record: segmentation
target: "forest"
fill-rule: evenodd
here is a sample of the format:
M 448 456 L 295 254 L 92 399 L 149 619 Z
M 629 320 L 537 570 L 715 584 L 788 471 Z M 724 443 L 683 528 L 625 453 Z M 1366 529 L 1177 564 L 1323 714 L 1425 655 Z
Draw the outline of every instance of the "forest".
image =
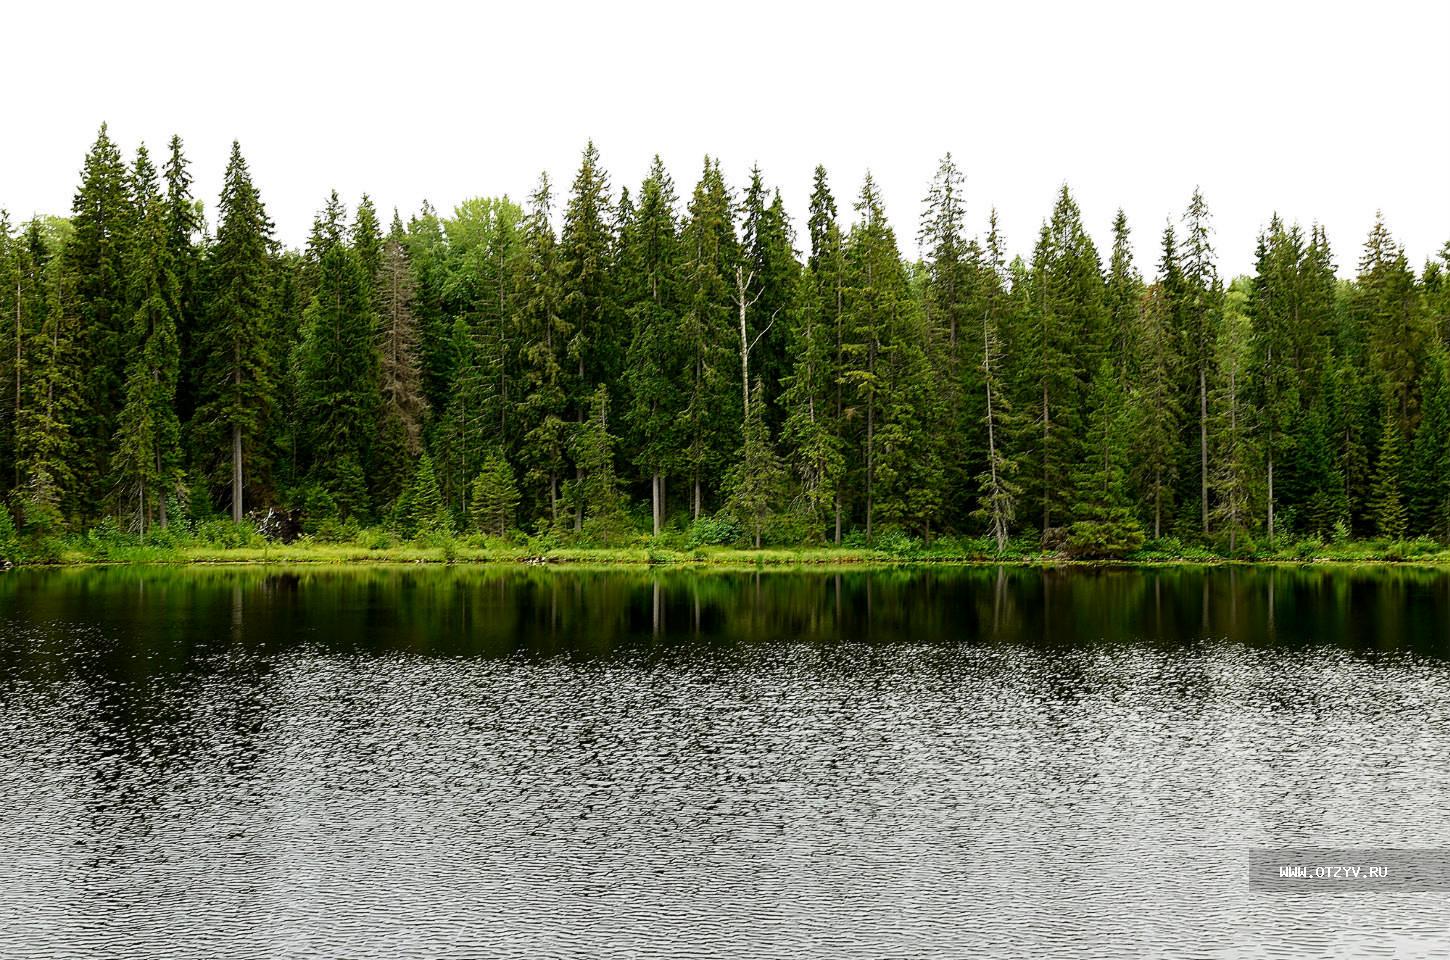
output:
M 993 211 L 985 235 L 968 235 L 963 172 L 949 154 L 924 189 L 913 260 L 906 256 L 872 177 L 839 201 L 824 167 L 816 167 L 806 223 L 798 227 L 759 168 L 732 184 L 717 159 L 705 158 L 693 185 L 677 184 L 657 157 L 635 189 L 612 180 L 592 142 L 567 189 L 543 176 L 524 203 L 498 196 L 386 218 L 365 194 L 350 209 L 335 192 L 323 199 L 304 250 L 283 249 L 239 145 L 233 144 L 214 213 L 198 198 L 180 137 L 155 158 L 142 145 L 128 158 L 103 126 L 86 156 L 69 217 L 0 218 L 0 499 L 0 550 L 44 556 L 65 538 L 96 534 L 154 542 L 258 529 L 268 511 L 294 515 L 314 539 L 466 537 L 577 546 L 648 544 L 775 546 L 971 543 L 987 553 L 1033 550 L 1071 557 L 1123 557 L 1154 544 L 1238 556 L 1277 542 L 1450 540 L 1450 244 L 1417 268 L 1381 219 L 1371 226 L 1344 279 L 1324 228 L 1267 217 L 1257 238 L 1252 276 L 1220 277 L 1209 205 L 1196 189 L 1162 231 L 1155 263 L 1135 264 L 1125 215 L 1111 219 L 1112 248 L 1099 251 L 1067 186 L 1014 256 Z

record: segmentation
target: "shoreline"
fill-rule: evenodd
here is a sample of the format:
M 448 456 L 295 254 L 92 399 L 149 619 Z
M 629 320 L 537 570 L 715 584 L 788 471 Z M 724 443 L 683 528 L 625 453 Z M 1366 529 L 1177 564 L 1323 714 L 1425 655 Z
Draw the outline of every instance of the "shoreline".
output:
M 375 549 L 343 544 L 311 544 L 296 546 L 211 548 L 128 548 L 112 552 L 65 551 L 58 559 L 17 565 L 14 569 L 58 569 L 95 566 L 163 567 L 274 566 L 342 567 L 365 566 L 485 566 L 602 568 L 606 567 L 728 570 L 933 567 L 1004 567 L 1054 569 L 1113 569 L 1234 566 L 1249 567 L 1308 567 L 1409 566 L 1450 568 L 1450 550 L 1408 556 L 1376 555 L 1247 556 L 1234 558 L 1210 556 L 1158 556 L 1086 559 L 1049 554 L 1005 556 L 934 554 L 924 551 L 897 554 L 885 551 L 834 547 L 763 549 L 714 548 L 669 550 L 644 547 L 555 549 L 543 553 L 498 548 L 405 546 Z

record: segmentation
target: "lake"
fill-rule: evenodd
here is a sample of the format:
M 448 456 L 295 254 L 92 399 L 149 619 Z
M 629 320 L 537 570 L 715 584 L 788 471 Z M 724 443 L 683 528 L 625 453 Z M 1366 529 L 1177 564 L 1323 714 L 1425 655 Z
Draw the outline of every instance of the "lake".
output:
M 1175 957 L 1444 956 L 1450 953 L 1446 893 L 1264 892 L 1245 881 L 1250 846 L 1450 847 L 1450 574 L 1409 568 L 893 569 L 841 573 L 406 567 L 355 568 L 81 568 L 0 573 L 0 957 Z

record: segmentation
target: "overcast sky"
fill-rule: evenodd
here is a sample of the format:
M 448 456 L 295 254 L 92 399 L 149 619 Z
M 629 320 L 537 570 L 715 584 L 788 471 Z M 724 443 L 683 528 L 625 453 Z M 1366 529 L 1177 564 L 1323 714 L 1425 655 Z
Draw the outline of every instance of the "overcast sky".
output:
M 586 138 L 594 137 L 615 187 L 637 187 L 652 153 L 660 152 L 686 197 L 706 152 L 718 155 L 736 187 L 756 162 L 801 219 L 815 163 L 825 163 L 844 212 L 868 167 L 876 174 L 905 252 L 912 253 L 922 197 L 940 155 L 949 149 L 966 171 L 970 228 L 978 232 L 995 204 L 1013 252 L 1027 252 L 1061 182 L 1070 184 L 1101 247 L 1118 205 L 1129 214 L 1144 271 L 1151 272 L 1159 231 L 1200 184 L 1212 208 L 1223 273 L 1249 270 L 1256 233 L 1272 213 L 1327 225 L 1341 273 L 1351 272 L 1377 208 L 1418 266 L 1450 237 L 1450 4 L 1441 2 L 967 3 L 573 3 L 448 4 L 409 0 L 384 5 L 292 3 L 47 3 L 7 4 L 0 46 L 7 86 L 0 102 L 0 203 L 17 218 L 68 211 L 83 156 L 103 119 L 128 154 L 141 140 L 158 152 L 174 131 L 184 137 L 200 197 L 213 209 L 230 141 L 239 138 L 283 242 L 300 245 L 329 188 L 338 188 L 351 205 L 363 191 L 407 216 L 426 197 L 444 212 L 469 195 L 526 196 L 542 168 L 566 188 Z

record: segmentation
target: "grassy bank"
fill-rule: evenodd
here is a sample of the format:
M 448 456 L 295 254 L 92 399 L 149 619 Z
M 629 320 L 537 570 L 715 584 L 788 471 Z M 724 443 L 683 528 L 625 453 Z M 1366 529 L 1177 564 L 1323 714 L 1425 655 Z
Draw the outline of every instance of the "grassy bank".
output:
M 368 529 L 347 538 L 305 538 L 288 545 L 268 541 L 247 528 L 228 524 L 221 528 L 154 534 L 146 540 L 108 528 L 37 543 L 16 542 L 7 550 L 7 559 L 23 565 L 269 563 L 300 564 L 413 563 L 535 563 L 593 565 L 659 565 L 729 567 L 886 565 L 908 563 L 1004 563 L 1028 565 L 1215 563 L 1395 563 L 1450 564 L 1450 549 L 1432 540 L 1399 541 L 1302 539 L 1258 546 L 1232 554 L 1173 540 L 1156 541 L 1118 558 L 1084 558 L 1043 550 L 1032 539 L 1015 541 L 999 552 L 989 540 L 944 537 L 929 545 L 899 537 L 870 546 L 808 546 L 749 549 L 727 545 L 691 544 L 678 537 L 645 538 L 631 545 L 608 547 L 569 545 L 546 538 L 489 538 L 478 536 L 431 536 L 411 541 Z

